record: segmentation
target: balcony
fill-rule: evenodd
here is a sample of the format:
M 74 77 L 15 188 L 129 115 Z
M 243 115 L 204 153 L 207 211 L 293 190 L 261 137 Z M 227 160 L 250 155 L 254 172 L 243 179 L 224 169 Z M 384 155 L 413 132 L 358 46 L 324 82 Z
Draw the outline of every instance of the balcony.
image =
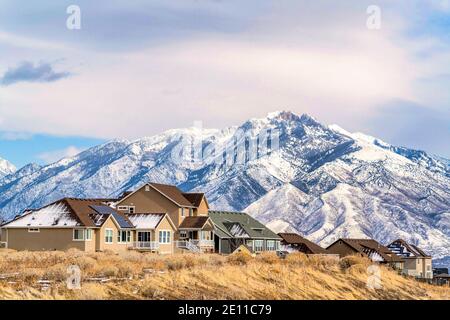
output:
M 129 244 L 129 249 L 140 250 L 157 251 L 159 248 L 159 243 L 155 241 L 136 241 L 138 242 L 133 242 Z

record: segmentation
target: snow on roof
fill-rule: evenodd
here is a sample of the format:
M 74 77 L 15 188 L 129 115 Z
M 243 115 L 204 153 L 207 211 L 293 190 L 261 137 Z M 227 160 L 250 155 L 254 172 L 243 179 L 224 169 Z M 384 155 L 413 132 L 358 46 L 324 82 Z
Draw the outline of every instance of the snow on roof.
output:
M 80 225 L 78 221 L 74 219 L 69 208 L 63 203 L 56 203 L 35 211 L 32 211 L 28 213 L 7 224 L 6 227 L 58 227 L 56 226 L 65 227 L 69 227 L 76 226 Z
M 131 214 L 127 216 L 129 217 L 128 218 L 135 227 L 137 229 L 155 229 L 156 227 L 164 216 L 163 214 Z
M 235 237 L 244 238 L 248 238 L 250 237 L 243 227 L 238 223 L 233 223 L 231 227 L 229 229 L 230 233 Z

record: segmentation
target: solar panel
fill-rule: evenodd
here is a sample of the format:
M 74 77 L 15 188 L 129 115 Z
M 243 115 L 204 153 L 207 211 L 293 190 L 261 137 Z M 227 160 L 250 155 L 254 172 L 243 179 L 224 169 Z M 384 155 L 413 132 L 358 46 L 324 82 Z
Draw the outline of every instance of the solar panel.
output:
M 91 205 L 90 207 L 98 213 L 104 215 L 113 215 L 113 216 L 121 228 L 131 228 L 134 226 L 126 220 L 112 208 L 108 206 L 96 205 Z
M 122 217 L 124 216 L 119 215 L 117 212 L 113 212 L 112 214 L 121 228 L 131 228 L 134 226 Z
M 115 213 L 114 209 L 108 206 L 98 205 L 91 205 L 90 207 L 94 210 L 100 214 L 111 214 Z

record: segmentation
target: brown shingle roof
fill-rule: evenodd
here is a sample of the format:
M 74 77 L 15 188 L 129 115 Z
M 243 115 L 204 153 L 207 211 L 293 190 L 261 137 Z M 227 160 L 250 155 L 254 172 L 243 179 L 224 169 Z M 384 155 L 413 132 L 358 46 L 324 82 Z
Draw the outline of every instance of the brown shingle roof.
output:
M 306 239 L 295 233 L 279 233 L 278 235 L 282 238 L 284 243 L 295 246 L 300 251 L 309 254 L 324 254 L 328 253 L 325 249 L 314 243 Z
M 336 241 L 342 241 L 344 242 L 358 252 L 368 256 L 375 252 L 379 254 L 383 258 L 385 262 L 400 262 L 405 261 L 387 248 L 387 247 L 382 245 L 376 241 L 372 239 L 352 239 L 344 238 Z
M 68 198 L 64 198 L 56 202 L 64 202 L 70 209 L 75 218 L 83 225 L 87 227 L 99 227 L 94 223 L 93 217 L 97 216 L 98 212 L 94 210 L 91 206 L 105 206 L 104 199 L 88 199 Z M 127 222 L 131 224 L 128 218 L 122 213 L 118 211 L 111 208 L 112 212 L 113 211 Z
M 204 193 L 182 193 L 182 194 L 193 206 L 198 207 L 199 207 L 202 200 L 204 196 Z
M 204 225 L 205 225 L 209 218 L 208 216 L 194 216 L 192 217 L 188 217 L 184 218 L 183 222 L 180 224 L 179 229 L 202 229 Z
M 180 206 L 187 207 L 191 207 L 193 206 L 191 202 L 183 196 L 182 192 L 175 186 L 173 185 L 159 184 L 155 183 L 151 183 L 149 184 L 167 197 L 176 203 Z

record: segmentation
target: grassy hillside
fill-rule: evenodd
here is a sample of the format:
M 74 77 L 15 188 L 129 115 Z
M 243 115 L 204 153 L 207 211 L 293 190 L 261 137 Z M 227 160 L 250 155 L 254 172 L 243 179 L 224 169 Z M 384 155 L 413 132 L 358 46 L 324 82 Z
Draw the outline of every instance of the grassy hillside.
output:
M 254 258 L 244 254 L 231 255 L 226 257 L 213 254 L 197 255 L 189 254 L 169 256 L 162 256 L 132 252 L 116 254 L 110 252 L 98 253 L 83 253 L 78 251 L 60 252 L 18 252 L 2 249 L 0 253 L 0 299 L 195 299 L 450 299 L 450 288 L 425 284 L 399 275 L 394 271 L 381 266 L 381 289 L 370 289 L 366 286 L 370 261 L 359 257 L 347 257 L 339 261 L 322 257 L 307 257 L 302 254 L 292 254 L 282 261 L 273 254 L 263 254 Z M 68 265 L 77 264 L 81 270 L 82 284 L 80 290 L 68 290 L 66 283 Z

